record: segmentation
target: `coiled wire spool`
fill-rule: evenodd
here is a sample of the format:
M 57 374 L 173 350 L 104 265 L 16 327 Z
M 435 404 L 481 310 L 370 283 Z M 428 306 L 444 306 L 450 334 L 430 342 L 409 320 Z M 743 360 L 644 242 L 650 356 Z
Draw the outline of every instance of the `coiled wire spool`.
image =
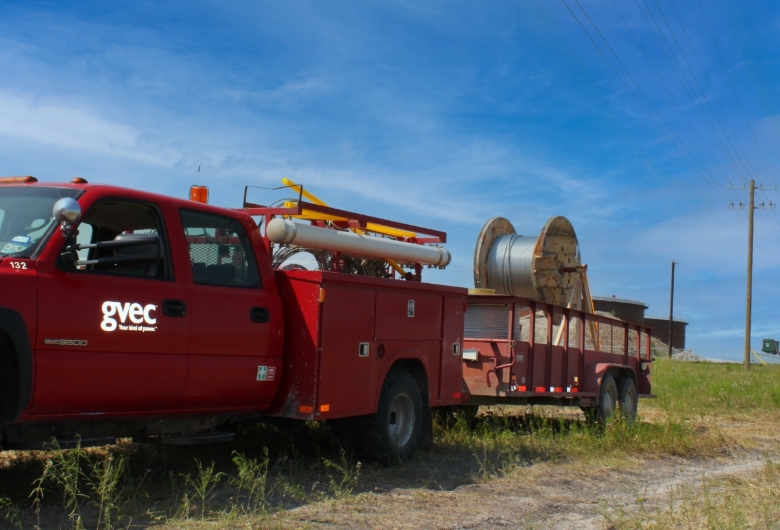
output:
M 577 275 L 567 270 L 581 265 L 579 246 L 572 224 L 565 217 L 557 216 L 548 220 L 538 237 L 520 236 L 507 219 L 499 217 L 491 219 L 484 225 L 477 240 L 474 258 L 475 288 L 492 289 L 498 294 L 514 295 L 559 305 L 567 305 Z
M 537 241 L 536 237 L 521 236 L 517 234 L 506 234 L 496 238 L 489 251 L 487 263 L 488 271 L 488 281 L 493 289 L 498 292 L 517 295 L 529 298 L 537 298 L 537 293 L 533 281 L 533 273 L 532 268 L 534 251 Z M 500 283 L 500 289 L 495 285 Z

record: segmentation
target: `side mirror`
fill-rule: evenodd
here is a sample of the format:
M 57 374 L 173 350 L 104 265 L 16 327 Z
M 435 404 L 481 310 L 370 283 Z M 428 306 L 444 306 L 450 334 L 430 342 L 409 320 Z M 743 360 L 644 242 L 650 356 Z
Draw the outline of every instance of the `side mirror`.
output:
M 73 224 L 81 218 L 82 213 L 81 208 L 77 201 L 69 197 L 65 197 L 58 200 L 54 205 L 52 214 L 55 219 L 60 225 L 60 229 L 64 236 L 69 236 L 71 232 Z

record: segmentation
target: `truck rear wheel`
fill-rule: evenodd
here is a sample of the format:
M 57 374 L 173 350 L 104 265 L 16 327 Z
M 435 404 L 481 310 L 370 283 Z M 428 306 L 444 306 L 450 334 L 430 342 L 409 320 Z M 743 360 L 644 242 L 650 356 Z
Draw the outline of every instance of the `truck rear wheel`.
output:
M 409 460 L 419 445 L 423 426 L 423 405 L 420 391 L 413 376 L 404 370 L 393 370 L 386 377 L 380 397 L 377 413 L 367 417 L 361 437 L 361 450 L 369 457 L 387 463 L 399 460 Z
M 635 383 L 630 377 L 623 377 L 619 381 L 618 395 L 622 414 L 626 421 L 632 423 L 636 420 L 638 403 L 638 395 Z

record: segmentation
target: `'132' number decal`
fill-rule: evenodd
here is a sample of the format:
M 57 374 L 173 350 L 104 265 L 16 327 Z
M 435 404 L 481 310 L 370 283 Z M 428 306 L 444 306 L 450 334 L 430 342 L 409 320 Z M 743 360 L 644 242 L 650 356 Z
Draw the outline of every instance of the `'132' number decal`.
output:
M 10 264 L 11 268 L 16 269 L 27 269 L 27 263 L 25 262 L 11 261 Z

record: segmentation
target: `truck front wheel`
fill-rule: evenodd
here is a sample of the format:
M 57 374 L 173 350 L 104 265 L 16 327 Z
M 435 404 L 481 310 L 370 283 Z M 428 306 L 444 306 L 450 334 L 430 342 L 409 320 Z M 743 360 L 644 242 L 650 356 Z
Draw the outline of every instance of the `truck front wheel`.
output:
M 388 375 L 384 383 L 379 401 L 377 413 L 366 418 L 366 424 L 361 436 L 362 440 L 361 446 L 364 453 L 371 458 L 387 463 L 397 460 L 409 460 L 419 444 L 423 426 L 423 406 L 420 391 L 413 376 L 404 370 L 393 370 Z

